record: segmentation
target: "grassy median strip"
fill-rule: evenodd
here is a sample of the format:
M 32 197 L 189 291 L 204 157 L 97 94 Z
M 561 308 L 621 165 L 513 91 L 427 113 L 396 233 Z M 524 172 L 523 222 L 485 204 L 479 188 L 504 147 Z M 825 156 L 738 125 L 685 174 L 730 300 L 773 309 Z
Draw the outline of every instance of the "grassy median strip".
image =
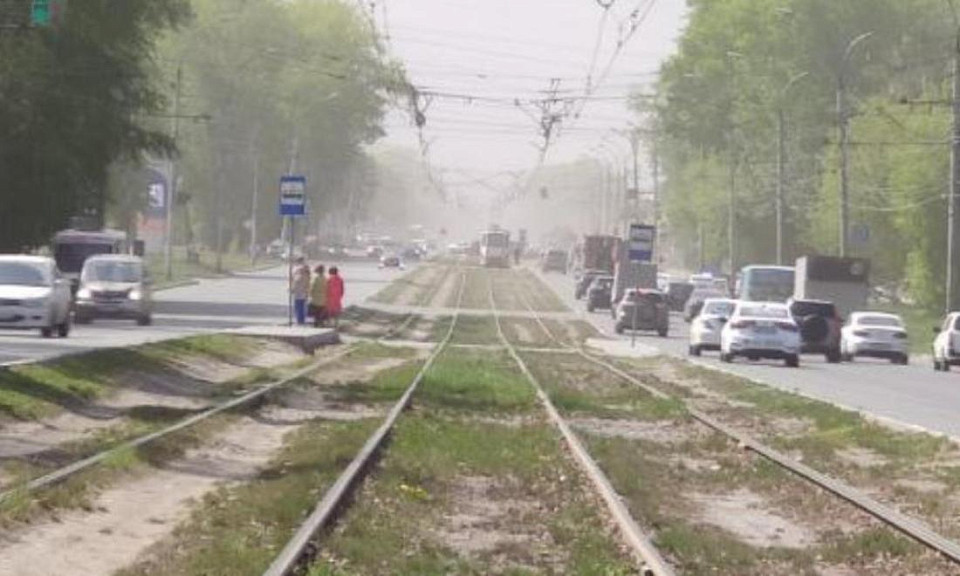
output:
M 545 420 L 532 388 L 506 353 L 451 350 L 443 354 L 428 375 L 414 401 L 415 410 L 400 421 L 384 458 L 365 484 L 340 526 L 324 540 L 319 561 L 310 572 L 311 576 L 378 574 L 634 574 L 633 564 L 623 554 L 600 513 L 602 509 L 567 456 L 555 430 Z
M 257 347 L 254 340 L 223 335 L 209 335 L 144 345 L 130 348 L 101 350 L 40 363 L 14 367 L 0 371 L 0 419 L 4 416 L 16 420 L 35 420 L 65 410 L 77 409 L 129 385 L 131 374 L 161 374 L 176 371 L 172 362 L 193 359 L 209 359 L 227 363 L 241 362 Z

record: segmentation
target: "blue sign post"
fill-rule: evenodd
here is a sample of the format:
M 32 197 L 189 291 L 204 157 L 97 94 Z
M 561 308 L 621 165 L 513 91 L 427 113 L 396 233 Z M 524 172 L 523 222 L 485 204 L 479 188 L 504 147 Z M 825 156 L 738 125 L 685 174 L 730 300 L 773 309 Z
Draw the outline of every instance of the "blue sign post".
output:
M 295 241 L 295 223 L 297 218 L 306 216 L 306 177 L 298 175 L 290 175 L 281 177 L 280 184 L 279 213 L 281 217 L 289 218 L 289 246 L 287 254 L 288 264 L 288 325 L 293 326 L 294 295 L 292 291 Z
M 656 227 L 651 225 L 633 224 L 630 227 L 629 236 L 628 257 L 631 262 L 638 263 L 649 263 L 653 261 L 654 246 L 656 235 Z
M 631 264 L 652 262 L 654 253 L 656 233 L 656 226 L 637 224 L 631 224 L 630 227 L 628 241 L 628 258 Z M 632 311 L 632 325 L 631 348 L 636 346 L 637 321 L 639 301 L 633 304 Z

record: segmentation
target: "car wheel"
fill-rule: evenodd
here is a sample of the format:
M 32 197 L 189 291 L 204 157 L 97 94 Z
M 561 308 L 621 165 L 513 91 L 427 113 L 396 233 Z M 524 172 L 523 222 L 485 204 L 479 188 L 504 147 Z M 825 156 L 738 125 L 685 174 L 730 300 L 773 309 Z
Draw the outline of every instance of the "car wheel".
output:
M 933 369 L 938 372 L 941 371 L 941 368 L 939 360 L 937 360 L 935 356 L 933 359 Z
M 841 355 L 841 360 L 842 362 L 853 363 L 855 359 L 853 355 L 848 353 L 845 353 Z
M 662 338 L 667 338 L 669 335 L 669 330 L 667 329 L 660 329 L 662 330 L 658 330 L 658 335 Z
M 905 354 L 903 355 L 902 355 L 898 358 L 896 364 L 904 366 L 909 365 L 909 356 Z
M 45 338 L 52 338 L 54 334 L 54 328 L 52 327 L 45 327 L 40 330 L 40 332 L 42 337 Z
M 61 338 L 67 338 L 70 333 L 71 327 L 69 315 L 68 315 L 64 322 L 57 326 L 57 335 Z
M 827 352 L 825 356 L 828 363 L 833 363 L 833 364 L 841 362 L 841 354 L 839 350 L 832 350 Z
M 624 334 L 625 330 L 624 326 L 621 324 L 617 324 L 615 327 L 615 332 L 620 335 Z
M 701 356 L 702 352 L 699 346 L 693 345 L 692 344 L 689 348 L 689 355 L 697 357 Z
M 137 324 L 140 326 L 148 326 L 152 324 L 152 318 L 150 314 L 146 314 L 141 316 L 137 319 Z
M 786 358 L 786 363 L 787 367 L 794 368 L 798 368 L 800 363 L 799 355 L 793 355 Z
M 733 355 L 721 352 L 720 354 L 720 358 L 721 362 L 726 363 L 732 363 L 733 359 Z
M 595 307 L 592 305 L 588 305 L 587 308 L 588 313 L 592 313 L 595 311 Z
M 950 372 L 951 370 L 951 365 L 945 360 L 941 362 L 941 368 L 943 372 Z

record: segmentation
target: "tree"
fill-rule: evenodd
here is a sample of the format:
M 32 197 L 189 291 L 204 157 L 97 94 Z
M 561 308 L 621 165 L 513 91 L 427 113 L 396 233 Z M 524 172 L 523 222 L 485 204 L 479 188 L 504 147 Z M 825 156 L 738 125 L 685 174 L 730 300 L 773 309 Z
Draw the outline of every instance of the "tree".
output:
M 170 138 L 139 121 L 143 116 L 162 111 L 165 102 L 151 73 L 150 61 L 156 40 L 162 32 L 186 22 L 190 13 L 187 0 L 88 0 L 72 3 L 56 29 L 0 31 L 0 223 L 0 250 L 9 251 L 45 244 L 54 231 L 64 226 L 70 217 L 82 212 L 103 216 L 108 202 L 107 186 L 109 166 L 117 160 L 138 158 L 143 152 L 170 153 Z

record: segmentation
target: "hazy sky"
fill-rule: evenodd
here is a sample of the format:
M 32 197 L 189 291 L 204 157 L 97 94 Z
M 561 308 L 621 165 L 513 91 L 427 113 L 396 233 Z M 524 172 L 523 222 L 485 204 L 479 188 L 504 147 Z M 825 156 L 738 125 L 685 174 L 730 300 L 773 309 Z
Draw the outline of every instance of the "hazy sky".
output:
M 542 144 L 535 118 L 541 114 L 529 101 L 519 107 L 512 101 L 542 99 L 557 78 L 560 97 L 584 96 L 595 51 L 594 82 L 600 82 L 579 118 L 565 120 L 562 135 L 552 146 L 546 162 L 555 163 L 590 153 L 603 140 L 626 156 L 627 144 L 609 130 L 626 126 L 632 120 L 623 100 L 626 95 L 654 79 L 661 61 L 673 51 L 686 11 L 684 0 L 615 0 L 606 17 L 597 0 L 376 0 L 377 25 L 389 34 L 389 46 L 394 56 L 403 62 L 413 83 L 421 89 L 464 97 L 435 97 L 428 107 L 425 135 L 434 167 L 450 185 L 468 186 L 469 180 L 491 178 L 496 185 L 506 184 L 495 176 L 503 170 L 529 170 L 537 164 L 537 145 Z M 407 115 L 394 113 L 388 124 L 387 145 L 418 146 L 418 139 Z M 613 61 L 618 42 L 623 38 L 632 12 L 649 13 L 636 34 Z M 583 99 L 571 104 L 578 111 Z

